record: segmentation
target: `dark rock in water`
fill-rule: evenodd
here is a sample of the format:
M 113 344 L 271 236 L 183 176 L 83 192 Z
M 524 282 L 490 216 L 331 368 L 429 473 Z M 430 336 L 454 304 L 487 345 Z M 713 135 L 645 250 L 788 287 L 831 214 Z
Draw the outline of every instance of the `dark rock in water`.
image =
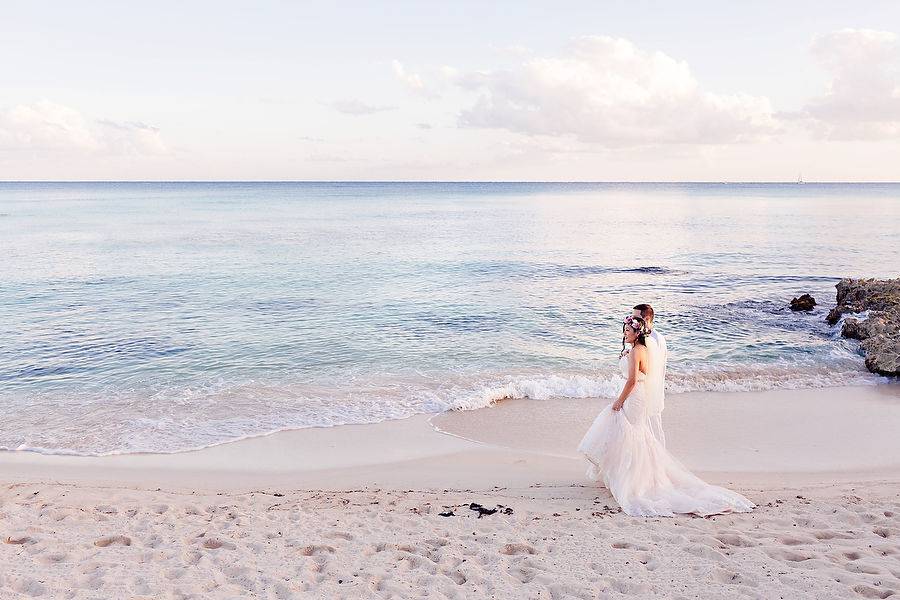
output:
M 892 341 L 882 337 L 862 341 L 862 346 L 866 353 L 865 365 L 871 371 L 878 374 L 888 376 L 895 376 L 900 375 L 900 339 L 896 339 Z
M 842 337 L 853 339 L 861 340 L 860 322 L 858 319 L 850 317 L 844 320 L 841 332 Z
M 834 325 L 838 322 L 840 318 L 843 313 L 840 307 L 833 307 L 829 312 L 826 317 L 826 322 L 830 325 Z
M 837 293 L 836 301 L 839 306 L 846 306 L 853 307 L 854 313 L 863 310 L 889 310 L 897 307 L 900 302 L 900 278 L 887 280 L 865 279 L 844 279 L 836 285 Z
M 837 306 L 831 310 L 826 318 L 827 322 L 833 325 L 845 314 L 869 311 L 867 319 L 846 318 L 840 332 L 843 337 L 860 340 L 860 346 L 865 356 L 866 367 L 872 372 L 883 375 L 900 375 L 900 278 L 888 280 L 862 279 L 845 279 L 837 284 Z
M 797 298 L 793 298 L 790 303 L 791 310 L 796 311 L 811 311 L 817 305 L 815 300 L 810 294 L 804 294 Z

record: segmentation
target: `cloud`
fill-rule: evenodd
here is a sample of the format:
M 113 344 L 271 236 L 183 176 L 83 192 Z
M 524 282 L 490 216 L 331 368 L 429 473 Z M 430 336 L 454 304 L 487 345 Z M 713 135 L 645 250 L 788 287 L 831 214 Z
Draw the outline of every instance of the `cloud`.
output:
M 0 148 L 8 150 L 33 150 L 49 152 L 126 155 L 144 154 L 151 155 L 166 154 L 168 150 L 157 128 L 140 122 L 119 122 L 106 119 L 90 119 L 74 109 L 44 100 L 31 104 L 22 104 L 6 109 L 0 109 Z
M 573 136 L 582 141 L 612 147 L 664 143 L 722 144 L 763 139 L 776 132 L 779 126 L 768 99 L 744 94 L 716 94 L 702 89 L 685 62 L 676 60 L 661 52 L 645 52 L 626 39 L 601 36 L 589 36 L 576 39 L 568 53 L 561 57 L 528 59 L 513 70 L 464 73 L 456 76 L 457 86 L 482 93 L 475 104 L 461 113 L 459 121 L 463 127 L 497 128 L 532 135 Z
M 101 129 L 101 137 L 106 147 L 118 154 L 164 154 L 169 151 L 161 139 L 159 129 L 141 122 L 117 122 L 109 120 L 99 120 L 95 121 Z
M 358 116 L 361 115 L 368 115 L 396 109 L 394 106 L 385 106 L 371 105 L 355 99 L 331 102 L 330 106 L 339 112 L 345 114 Z
M 392 68 L 397 79 L 406 85 L 412 91 L 421 93 L 426 91 L 424 82 L 418 74 L 409 72 L 405 68 L 403 64 L 397 60 L 392 60 Z
M 419 96 L 429 99 L 437 99 L 440 95 L 437 90 L 432 86 L 427 86 L 421 76 L 417 73 L 408 71 L 404 65 L 399 60 L 392 60 L 392 68 L 396 78 L 411 92 Z
M 895 138 L 900 137 L 900 42 L 896 33 L 863 29 L 844 29 L 815 37 L 811 47 L 812 54 L 833 76 L 826 94 L 808 102 L 804 110 L 810 119 L 809 124 L 817 135 L 829 139 L 857 140 Z

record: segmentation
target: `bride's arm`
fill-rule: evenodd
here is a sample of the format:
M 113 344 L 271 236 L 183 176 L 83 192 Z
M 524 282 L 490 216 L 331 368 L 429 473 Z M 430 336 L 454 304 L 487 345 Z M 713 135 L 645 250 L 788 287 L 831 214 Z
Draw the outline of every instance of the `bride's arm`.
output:
M 634 388 L 636 381 L 638 369 L 638 360 L 636 356 L 637 352 L 637 346 L 635 346 L 629 354 L 628 371 L 628 378 L 623 389 L 618 398 L 612 405 L 612 410 L 617 411 L 621 410 L 624 405 L 625 400 Z

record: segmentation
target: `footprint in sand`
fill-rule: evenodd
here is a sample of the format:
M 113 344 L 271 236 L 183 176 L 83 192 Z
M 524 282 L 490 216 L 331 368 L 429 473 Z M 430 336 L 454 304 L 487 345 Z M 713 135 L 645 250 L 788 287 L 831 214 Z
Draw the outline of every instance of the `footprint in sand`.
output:
M 788 536 L 781 536 L 776 539 L 780 543 L 787 546 L 792 546 L 801 545 L 809 542 L 798 537 Z
M 552 600 L 567 598 L 578 598 L 582 600 L 591 600 L 595 597 L 590 590 L 584 589 L 571 585 L 555 584 L 551 584 L 548 589 Z M 636 593 L 638 589 L 636 585 L 635 587 L 624 593 Z
M 101 538 L 95 541 L 93 545 L 103 548 L 112 545 L 117 545 L 130 546 L 132 542 L 130 538 L 122 535 L 117 535 L 113 536 L 109 536 Z
M 644 546 L 632 544 L 628 542 L 621 541 L 615 542 L 611 545 L 615 549 L 623 549 L 644 551 L 644 552 L 648 551 L 648 548 Z
M 388 550 L 395 550 L 414 554 L 419 552 L 417 548 L 409 544 L 391 544 L 382 542 L 368 548 L 367 550 L 369 554 L 381 552 Z M 335 550 L 329 546 L 332 552 Z
M 608 578 L 609 586 L 615 591 L 622 595 L 637 596 L 643 598 L 649 597 L 648 590 L 645 583 L 634 583 L 623 580 L 612 578 Z M 586 596 L 589 598 L 592 596 Z
M 323 554 L 328 553 L 333 553 L 336 551 L 334 547 L 327 545 L 318 545 L 314 544 L 305 546 L 299 549 L 299 554 L 306 556 L 311 556 Z
M 859 515 L 862 520 L 867 523 L 872 523 L 878 520 L 880 517 L 874 514 L 870 513 L 863 513 Z
M 45 586 L 41 583 L 31 578 L 23 576 L 10 575 L 6 578 L 6 582 L 10 589 L 19 594 L 30 596 L 42 596 L 46 590 Z
M 864 585 L 858 585 L 852 588 L 854 592 L 865 598 L 880 599 L 885 599 L 895 594 L 895 590 L 885 589 L 880 590 Z
M 729 571 L 721 568 L 717 568 L 713 570 L 712 575 L 713 580 L 719 583 L 730 585 L 747 585 L 751 587 L 756 587 L 758 584 L 755 578 L 738 572 Z
M 16 545 L 21 545 L 27 543 L 31 538 L 27 536 L 23 535 L 10 535 L 5 538 L 4 541 L 5 544 Z
M 466 583 L 467 579 L 464 574 L 457 570 L 451 570 L 442 570 L 442 574 L 453 581 L 456 585 L 462 585 Z
M 413 569 L 421 567 L 423 564 L 422 558 L 417 555 L 406 552 L 398 552 L 394 557 L 395 561 L 405 569 Z
M 202 559 L 203 555 L 200 551 L 196 550 L 190 550 L 182 553 L 182 559 L 186 564 L 191 565 L 197 565 Z
M 172 568 L 163 572 L 163 574 L 167 579 L 172 580 L 176 580 L 181 578 L 187 573 L 186 569 L 182 568 Z
M 232 550 L 236 548 L 235 544 L 213 537 L 205 540 L 202 544 L 204 548 L 212 550 L 223 548 Z
M 812 559 L 814 557 L 804 553 L 779 549 L 767 549 L 766 552 L 771 558 L 795 563 L 802 562 Z
M 324 557 L 320 557 L 321 560 L 313 563 L 306 566 L 306 570 L 310 573 L 315 574 L 320 573 L 326 568 L 325 561 Z
M 689 545 L 681 546 L 682 550 L 705 560 L 710 560 L 718 562 L 723 562 L 727 560 L 725 556 L 716 550 L 706 545 L 699 544 L 697 545 Z
M 94 571 L 94 572 L 73 578 L 72 583 L 75 588 L 81 588 L 93 590 L 99 590 L 103 585 L 104 579 L 101 571 Z
M 524 584 L 530 583 L 536 577 L 536 572 L 532 569 L 526 568 L 516 567 L 510 569 L 509 572 L 510 576 L 514 577 L 518 581 Z
M 830 530 L 819 530 L 812 533 L 815 538 L 819 540 L 842 539 L 854 539 L 854 536 L 837 532 Z
M 855 573 L 861 573 L 871 575 L 878 575 L 884 572 L 876 566 L 862 562 L 851 562 L 846 565 L 846 570 Z
M 528 554 L 533 555 L 537 553 L 534 547 L 527 544 L 517 543 L 511 543 L 503 546 L 499 551 L 501 554 L 510 555 Z
M 52 565 L 60 563 L 65 562 L 68 555 L 62 552 L 53 552 L 40 555 L 36 560 L 38 562 L 45 565 Z
M 720 534 L 713 537 L 724 544 L 735 547 L 753 547 L 759 544 L 758 543 L 744 536 L 737 534 Z

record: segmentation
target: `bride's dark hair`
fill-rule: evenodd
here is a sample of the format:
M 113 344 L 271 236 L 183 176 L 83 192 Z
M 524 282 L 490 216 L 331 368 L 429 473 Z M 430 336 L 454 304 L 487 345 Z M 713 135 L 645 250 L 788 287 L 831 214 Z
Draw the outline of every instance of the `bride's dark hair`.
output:
M 624 334 L 627 328 L 631 328 L 637 335 L 635 343 L 642 345 L 646 347 L 646 337 L 648 334 L 648 328 L 645 320 L 640 317 L 630 316 L 625 319 L 623 326 L 622 350 L 621 356 L 624 356 L 626 347 L 626 337 Z

